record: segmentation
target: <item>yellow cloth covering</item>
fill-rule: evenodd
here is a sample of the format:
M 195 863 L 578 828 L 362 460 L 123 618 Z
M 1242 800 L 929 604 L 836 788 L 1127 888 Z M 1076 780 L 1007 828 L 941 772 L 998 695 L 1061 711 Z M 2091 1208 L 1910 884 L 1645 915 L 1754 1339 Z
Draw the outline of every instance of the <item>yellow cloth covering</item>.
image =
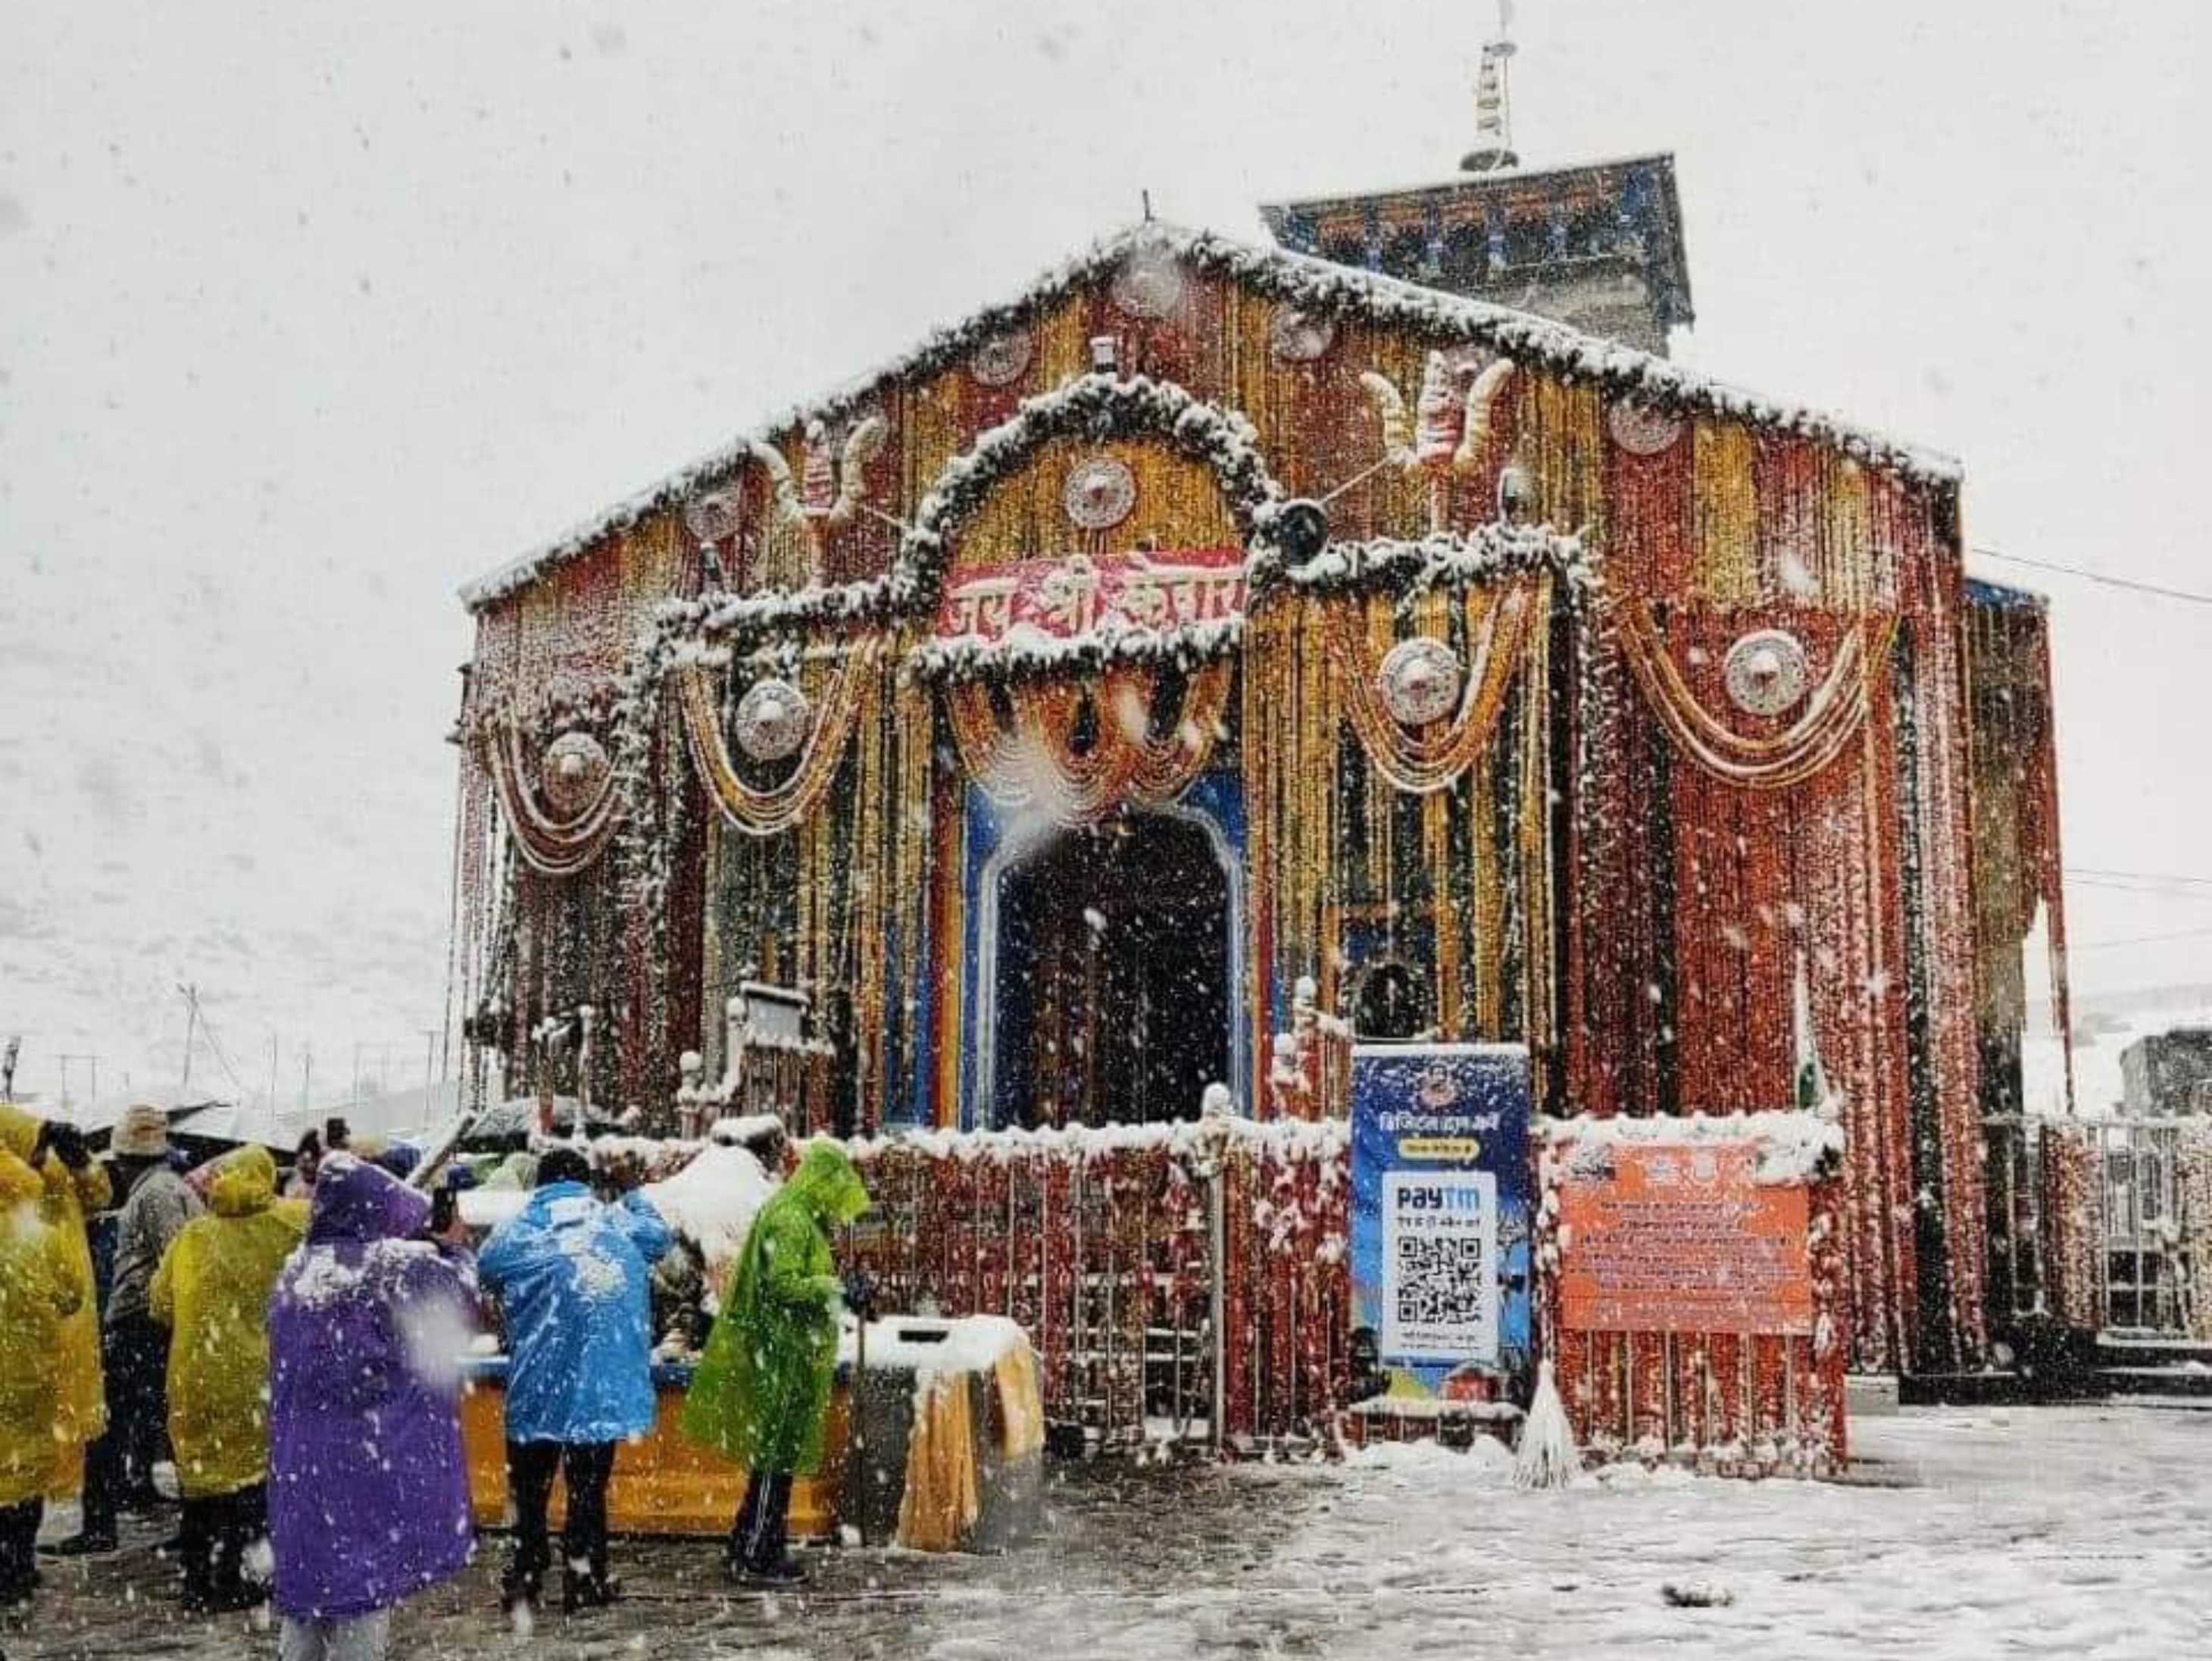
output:
M 909 1450 L 896 1544 L 912 1549 L 942 1552 L 965 1548 L 981 1514 L 980 1470 L 969 1372 L 956 1372 L 935 1376 L 921 1391 Z M 1045 1429 L 1034 1350 L 1025 1342 L 1017 1342 L 1002 1352 L 991 1365 L 1005 1458 L 1011 1463 L 1042 1455 Z
M 965 1543 L 981 1512 L 968 1374 L 955 1373 L 934 1378 L 921 1394 L 912 1434 L 896 1544 L 912 1549 L 935 1552 L 957 1551 Z
M 1035 1351 L 1026 1344 L 1019 1344 L 1002 1354 L 994 1368 L 1003 1430 L 1003 1452 L 1010 1462 L 1041 1454 L 1046 1436 Z

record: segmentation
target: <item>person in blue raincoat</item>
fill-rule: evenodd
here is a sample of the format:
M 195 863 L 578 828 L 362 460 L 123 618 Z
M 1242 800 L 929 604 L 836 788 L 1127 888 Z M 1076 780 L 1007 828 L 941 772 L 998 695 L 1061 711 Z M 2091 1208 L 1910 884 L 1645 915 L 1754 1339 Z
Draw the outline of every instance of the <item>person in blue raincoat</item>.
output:
M 562 1536 L 565 1609 L 605 1606 L 617 1595 L 608 1569 L 606 1491 L 618 1442 L 648 1432 L 655 1420 L 656 1397 L 652 1376 L 648 1269 L 671 1246 L 671 1231 L 649 1202 L 636 1191 L 611 1204 L 594 1197 L 588 1160 L 575 1149 L 555 1148 L 539 1163 L 534 1194 L 520 1214 L 492 1232 L 477 1260 L 480 1285 L 498 1299 L 504 1317 L 510 1360 L 505 1401 L 507 1470 L 515 1519 L 513 1555 L 502 1584 L 507 1609 L 538 1599 L 550 1562 L 547 1512 L 556 1472 L 565 1475 L 568 1498 Z

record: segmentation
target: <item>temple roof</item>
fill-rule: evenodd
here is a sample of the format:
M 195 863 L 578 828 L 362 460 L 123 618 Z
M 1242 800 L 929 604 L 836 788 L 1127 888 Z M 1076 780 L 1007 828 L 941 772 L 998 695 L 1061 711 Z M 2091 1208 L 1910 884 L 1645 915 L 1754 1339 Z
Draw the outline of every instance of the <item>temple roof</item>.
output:
M 815 404 L 789 411 L 729 441 L 508 563 L 464 586 L 459 595 L 470 610 L 480 609 L 527 586 L 597 543 L 725 479 L 747 459 L 750 442 L 817 418 L 835 421 L 896 384 L 950 367 L 994 334 L 1020 322 L 1112 271 L 1135 252 L 1172 254 L 1200 274 L 1218 275 L 1321 315 L 1356 316 L 1445 341 L 1477 345 L 1626 397 L 1675 403 L 1707 414 L 1808 438 L 1925 485 L 1953 488 L 1961 476 L 1959 462 L 1947 454 L 1906 443 L 1824 411 L 1771 399 L 1705 376 L 1665 358 L 1522 311 L 1451 294 L 1279 247 L 1254 246 L 1218 234 L 1147 222 L 1121 231 L 1037 278 L 1018 295 L 934 332 L 907 353 L 861 375 Z

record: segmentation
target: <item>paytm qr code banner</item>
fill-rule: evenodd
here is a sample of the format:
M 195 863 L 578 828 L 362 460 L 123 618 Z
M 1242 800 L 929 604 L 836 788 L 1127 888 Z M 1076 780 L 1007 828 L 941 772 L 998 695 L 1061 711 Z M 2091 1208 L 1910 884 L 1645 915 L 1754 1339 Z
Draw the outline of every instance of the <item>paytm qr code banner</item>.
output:
M 1528 1051 L 1518 1045 L 1377 1045 L 1356 1048 L 1352 1064 L 1352 1267 L 1358 1323 L 1370 1329 L 1400 1394 L 1480 1398 L 1516 1387 L 1528 1366 L 1531 1340 L 1529 1093 Z

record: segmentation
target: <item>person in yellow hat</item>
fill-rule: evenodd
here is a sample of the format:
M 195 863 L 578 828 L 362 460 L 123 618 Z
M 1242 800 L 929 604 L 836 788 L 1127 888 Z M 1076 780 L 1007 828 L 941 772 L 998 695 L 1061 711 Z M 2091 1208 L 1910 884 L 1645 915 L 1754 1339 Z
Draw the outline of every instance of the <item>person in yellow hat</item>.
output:
M 266 1531 L 265 1492 L 268 1470 L 269 1302 L 279 1272 L 306 1232 L 307 1206 L 276 1197 L 277 1166 L 266 1149 L 249 1146 L 223 1158 L 209 1188 L 210 1213 L 186 1223 L 160 1263 L 149 1295 L 151 1317 L 172 1329 L 168 1366 L 169 1425 L 184 1508 L 181 1548 L 186 1608 L 202 1611 L 252 1608 L 266 1595 L 246 1576 L 246 1554 Z
M 40 1174 L 10 1147 L 0 1143 L 0 1609 L 27 1602 L 38 1581 L 34 1547 L 52 1465 L 58 1394 L 58 1360 L 65 1323 L 82 1302 L 76 1267 L 60 1232 L 40 1220 L 46 1185 Z
M 94 1161 L 82 1133 L 64 1123 L 40 1121 L 18 1106 L 0 1102 L 0 1148 L 34 1172 L 41 1183 L 38 1219 L 58 1233 L 77 1300 L 63 1324 L 54 1362 L 57 1396 L 45 1498 L 66 1498 L 80 1491 L 86 1444 L 102 1433 L 106 1421 L 98 1313 L 87 1218 L 108 1206 L 112 1190 L 106 1171 Z

